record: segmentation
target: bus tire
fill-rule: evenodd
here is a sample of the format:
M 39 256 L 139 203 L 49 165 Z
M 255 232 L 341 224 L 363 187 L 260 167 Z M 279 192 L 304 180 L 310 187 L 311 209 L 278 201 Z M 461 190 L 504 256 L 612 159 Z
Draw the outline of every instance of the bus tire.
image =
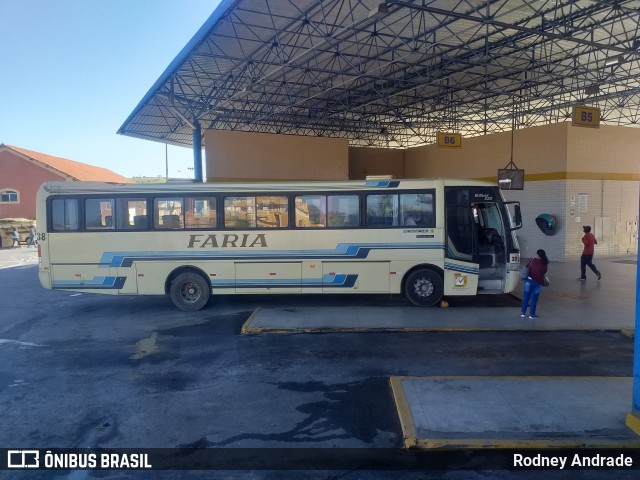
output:
M 178 275 L 171 283 L 169 292 L 172 301 L 177 308 L 184 311 L 195 311 L 199 310 L 205 306 L 209 299 L 211 291 L 210 287 L 204 278 L 200 275 L 194 272 L 186 272 Z
M 414 271 L 407 276 L 404 287 L 406 297 L 413 305 L 420 306 L 432 306 L 436 305 L 442 300 L 444 293 L 444 283 L 441 275 L 433 270 L 425 268 L 421 268 Z

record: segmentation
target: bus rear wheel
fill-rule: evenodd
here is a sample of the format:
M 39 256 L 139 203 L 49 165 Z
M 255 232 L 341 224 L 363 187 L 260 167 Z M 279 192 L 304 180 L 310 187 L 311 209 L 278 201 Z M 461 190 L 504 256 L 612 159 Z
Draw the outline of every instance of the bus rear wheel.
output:
M 430 269 L 422 268 L 413 272 L 406 278 L 404 288 L 406 297 L 413 305 L 420 306 L 433 306 L 438 304 L 444 296 L 444 288 L 442 276 L 438 273 Z
M 193 272 L 180 273 L 171 283 L 170 288 L 170 296 L 172 301 L 177 308 L 184 311 L 196 311 L 201 309 L 207 304 L 210 294 L 210 288 L 204 278 L 198 274 Z

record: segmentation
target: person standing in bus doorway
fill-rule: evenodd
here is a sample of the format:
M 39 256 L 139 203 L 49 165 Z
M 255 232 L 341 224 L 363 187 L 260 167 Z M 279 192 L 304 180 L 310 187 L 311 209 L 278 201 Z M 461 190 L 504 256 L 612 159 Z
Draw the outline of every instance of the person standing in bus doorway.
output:
M 536 252 L 537 256 L 530 260 L 529 264 L 529 274 L 524 283 L 524 290 L 520 316 L 525 318 L 527 309 L 530 301 L 530 311 L 529 318 L 532 319 L 538 318 L 536 311 L 537 304 L 541 289 L 544 283 L 544 277 L 547 271 L 548 259 L 544 250 L 540 249 Z
M 601 273 L 592 262 L 594 252 L 594 248 L 597 243 L 597 240 L 591 232 L 591 226 L 584 226 L 583 229 L 584 235 L 582 238 L 582 242 L 584 246 L 581 258 L 581 275 L 579 280 L 586 281 L 586 265 L 595 273 L 599 281 L 601 278 Z

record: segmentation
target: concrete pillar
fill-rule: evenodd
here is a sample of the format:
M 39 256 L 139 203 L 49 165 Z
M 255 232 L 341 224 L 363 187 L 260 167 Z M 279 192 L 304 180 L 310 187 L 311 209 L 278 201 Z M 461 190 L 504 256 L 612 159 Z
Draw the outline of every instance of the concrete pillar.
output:
M 636 266 L 636 297 L 635 320 L 634 347 L 633 385 L 632 392 L 632 411 L 627 415 L 626 422 L 627 426 L 633 430 L 636 434 L 640 435 L 640 266 Z M 639 237 L 639 247 L 640 245 L 640 235 Z
M 198 120 L 193 120 L 193 136 L 194 170 L 194 178 L 196 182 L 203 182 L 202 156 L 202 137 L 201 128 L 200 124 Z

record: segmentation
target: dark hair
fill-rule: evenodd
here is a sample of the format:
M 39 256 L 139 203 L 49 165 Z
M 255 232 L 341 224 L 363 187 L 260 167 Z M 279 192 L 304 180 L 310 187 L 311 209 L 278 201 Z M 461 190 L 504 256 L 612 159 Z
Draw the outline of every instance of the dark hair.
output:
M 537 254 L 543 262 L 544 264 L 548 264 L 549 262 L 546 253 L 543 249 L 540 249 L 536 251 Z
M 589 233 L 587 232 L 591 232 L 591 227 L 589 226 L 584 226 L 583 229 L 583 231 Z

